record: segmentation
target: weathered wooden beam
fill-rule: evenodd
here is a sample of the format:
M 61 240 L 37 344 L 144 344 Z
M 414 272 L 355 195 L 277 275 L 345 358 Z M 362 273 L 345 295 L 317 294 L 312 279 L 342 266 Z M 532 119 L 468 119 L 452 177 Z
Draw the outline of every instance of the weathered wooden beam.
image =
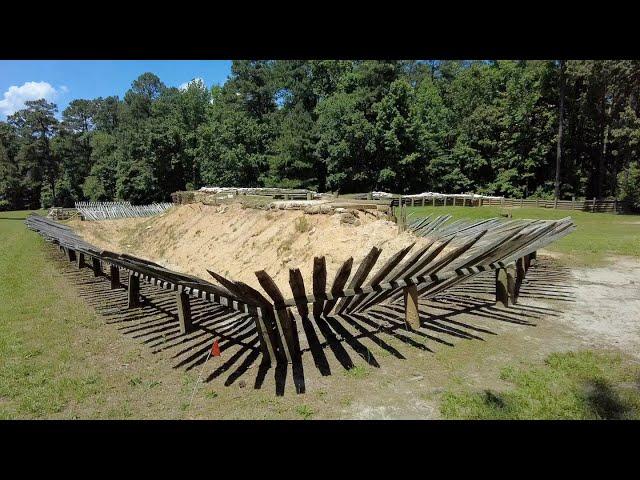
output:
M 289 269 L 289 282 L 294 298 L 302 298 L 306 296 L 303 278 L 299 268 Z M 309 312 L 307 304 L 304 300 L 297 303 L 298 311 L 301 317 L 306 318 Z
M 353 261 L 353 257 L 349 257 L 340 267 L 336 273 L 330 292 L 334 296 L 341 292 L 349 277 L 352 267 Z M 337 301 L 336 299 L 327 301 L 324 307 L 323 312 L 325 316 L 330 314 Z
M 84 266 L 84 254 L 79 252 L 77 254 L 77 268 L 80 269 Z
M 519 295 L 520 290 L 526 274 L 525 257 L 521 257 L 516 260 L 515 267 L 516 271 L 515 284 L 515 291 L 514 293 L 516 300 Z
M 110 265 L 110 275 L 111 289 L 115 289 L 119 287 L 120 285 L 119 273 L 119 269 L 118 267 L 114 265 Z
M 292 318 L 288 313 L 286 307 L 276 308 L 274 314 L 277 320 L 276 325 L 280 334 L 283 344 L 285 345 L 284 352 L 288 363 L 292 363 L 293 358 L 299 357 L 299 346 L 297 339 L 295 323 Z M 271 277 L 263 270 L 254 272 L 261 286 L 276 304 L 284 304 L 284 298 L 281 292 Z
M 76 254 L 75 250 L 68 248 L 67 250 L 67 254 L 68 260 L 72 262 L 76 261 Z
M 134 308 L 140 306 L 140 300 L 139 296 L 140 292 L 140 286 L 139 277 L 135 276 L 133 272 L 129 272 L 128 281 L 128 308 Z
M 420 328 L 420 323 L 418 301 L 418 291 L 416 285 L 413 285 L 403 288 L 405 312 L 405 323 L 412 329 L 416 329 Z
M 508 264 L 506 268 L 507 278 L 507 287 L 510 300 L 513 305 L 517 304 L 516 281 L 516 262 L 511 262 L 513 263 Z
M 100 259 L 93 257 L 92 260 L 92 266 L 95 278 L 103 274 L 102 269 L 102 268 Z
M 374 246 L 363 260 L 355 273 L 348 286 L 348 289 L 354 289 L 360 287 L 364 282 L 369 273 L 374 266 L 382 250 Z M 349 305 L 354 297 L 349 297 L 347 298 L 342 298 L 336 308 L 338 313 L 342 313 Z
M 189 295 L 179 290 L 176 294 L 176 298 L 178 309 L 178 316 L 179 322 L 180 334 L 185 334 L 191 332 L 193 328 L 190 305 L 190 299 Z
M 326 282 L 327 278 L 326 263 L 325 256 L 314 257 L 313 277 L 313 293 L 316 297 L 326 292 Z M 313 316 L 318 317 L 322 315 L 324 304 L 324 300 L 319 300 L 313 303 Z
M 496 303 L 501 303 L 505 307 L 509 307 L 509 295 L 508 284 L 507 271 L 504 267 L 496 270 L 495 276 L 496 282 Z

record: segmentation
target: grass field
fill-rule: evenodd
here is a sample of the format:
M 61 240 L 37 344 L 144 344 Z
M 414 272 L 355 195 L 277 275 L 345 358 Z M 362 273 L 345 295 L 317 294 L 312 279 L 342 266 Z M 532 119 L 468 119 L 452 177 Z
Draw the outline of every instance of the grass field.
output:
M 192 412 L 186 409 L 197 371 L 176 370 L 152 355 L 147 348 L 103 322 L 69 284 L 40 237 L 25 228 L 23 221 L 28 212 L 0 212 L 0 419 L 32 418 L 338 418 L 342 410 L 355 401 L 387 391 L 396 396 L 393 377 L 378 385 L 380 374 L 360 365 L 344 375 L 332 375 L 327 386 L 300 396 L 277 398 L 272 392 L 247 390 L 240 396 L 238 390 L 217 385 L 204 386 L 198 391 Z M 640 368 L 635 360 L 609 352 L 582 351 L 553 354 L 544 361 L 528 364 L 509 359 L 496 380 L 508 384 L 507 390 L 477 390 L 461 387 L 444 375 L 437 397 L 441 414 L 446 418 L 638 418 L 640 409 Z M 579 213 L 573 213 L 579 230 L 552 248 L 564 254 L 573 262 L 601 262 L 607 254 L 639 255 L 640 217 Z M 419 360 L 413 351 L 405 363 L 389 364 L 385 375 L 410 374 L 427 364 L 441 370 L 439 356 Z M 437 215 L 448 211 L 458 217 L 498 215 L 497 209 L 435 208 Z M 488 341 L 444 350 L 442 357 L 452 362 L 460 355 L 466 358 L 473 349 L 488 348 Z M 513 209 L 514 218 L 559 218 L 568 213 L 545 210 Z M 504 336 L 490 345 L 504 348 Z M 454 372 L 460 373 L 461 359 L 454 364 Z M 416 213 L 430 213 L 430 208 L 419 208 Z
M 512 219 L 558 219 L 571 216 L 576 224 L 577 228 L 574 232 L 547 247 L 547 250 L 563 254 L 565 263 L 575 266 L 588 266 L 602 264 L 608 255 L 619 255 L 640 257 L 640 215 L 619 215 L 598 213 L 594 214 L 585 212 L 547 209 L 541 208 L 512 208 Z M 409 220 L 431 214 L 435 215 L 450 214 L 455 218 L 475 218 L 480 219 L 500 216 L 503 211 L 500 207 L 481 207 L 477 208 L 465 207 L 408 207 Z

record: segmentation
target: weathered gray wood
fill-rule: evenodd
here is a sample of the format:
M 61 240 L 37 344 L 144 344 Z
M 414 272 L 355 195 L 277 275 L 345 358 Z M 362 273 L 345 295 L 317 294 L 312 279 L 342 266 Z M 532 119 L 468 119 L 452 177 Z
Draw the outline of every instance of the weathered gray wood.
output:
M 294 298 L 302 298 L 306 296 L 303 278 L 299 268 L 289 269 L 289 282 Z M 304 300 L 297 303 L 298 311 L 301 317 L 305 318 L 308 317 L 308 313 L 309 313 L 307 304 Z
M 354 289 L 360 287 L 364 282 L 369 273 L 374 266 L 382 250 L 374 246 L 360 264 L 356 272 L 348 285 L 348 289 Z M 342 313 L 352 301 L 352 297 L 347 298 L 342 298 L 336 308 L 339 313 Z
M 339 292 L 341 292 L 348 279 L 351 272 L 353 261 L 353 257 L 349 257 L 340 267 L 336 273 L 332 285 L 330 293 L 334 296 L 338 295 Z M 337 302 L 337 299 L 327 301 L 324 307 L 323 312 L 325 316 L 330 314 L 331 311 Z
M 129 272 L 128 281 L 128 308 L 134 308 L 140 306 L 140 297 L 139 299 L 140 292 L 140 288 L 139 277 L 135 276 L 133 272 Z
M 327 278 L 326 263 L 325 256 L 320 257 L 314 257 L 313 278 L 313 294 L 317 297 L 326 292 L 326 282 Z M 324 300 L 317 300 L 313 305 L 313 316 L 318 317 L 322 315 L 324 304 Z
M 414 285 L 403 288 L 405 313 L 405 321 L 408 326 L 413 329 L 417 329 L 421 327 L 420 322 L 418 300 L 418 291 L 416 285 Z
M 376 285 L 385 280 L 395 267 L 399 264 L 409 251 L 415 245 L 415 241 L 408 246 L 400 250 L 390 257 L 387 261 L 376 273 L 368 283 L 368 285 Z M 371 296 L 367 295 L 363 295 L 356 299 L 349 307 L 347 311 L 353 311 L 367 298 Z
M 176 292 L 176 298 L 178 310 L 178 314 L 180 334 L 185 334 L 191 332 L 193 329 L 193 327 L 190 304 L 190 298 L 188 294 L 178 291 L 180 292 Z
M 501 303 L 505 307 L 509 307 L 509 298 L 507 274 L 506 268 L 500 268 L 495 271 L 496 287 L 496 303 Z
M 76 257 L 77 259 L 77 268 L 80 269 L 84 266 L 85 262 L 84 261 L 84 254 L 80 252 L 78 252 Z
M 508 295 L 511 302 L 514 306 L 517 302 L 516 287 L 516 265 L 514 261 L 506 266 Z
M 95 278 L 103 274 L 100 260 L 97 258 L 93 257 L 92 260 L 92 266 Z
M 296 340 L 295 324 L 290 316 L 289 316 L 285 307 L 275 307 L 276 324 L 281 337 L 285 346 L 284 351 L 288 363 L 292 363 L 292 359 L 299 355 L 299 346 Z M 263 270 L 254 272 L 261 286 L 265 291 L 269 295 L 276 305 L 282 305 L 284 302 L 284 298 L 281 292 L 271 277 Z
M 114 265 L 110 265 L 110 285 L 111 289 L 115 289 L 119 287 L 120 286 L 119 271 L 118 267 Z
M 516 270 L 515 284 L 515 288 L 514 295 L 517 300 L 518 295 L 519 297 L 520 290 L 526 274 L 525 259 L 524 257 L 521 257 L 516 260 L 515 268 Z

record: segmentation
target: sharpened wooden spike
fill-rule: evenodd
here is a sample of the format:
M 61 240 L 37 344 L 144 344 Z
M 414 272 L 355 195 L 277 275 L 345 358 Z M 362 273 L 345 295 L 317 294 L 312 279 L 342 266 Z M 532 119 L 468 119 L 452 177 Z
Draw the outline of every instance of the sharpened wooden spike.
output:
M 353 257 L 349 257 L 340 267 L 336 273 L 332 285 L 330 292 L 334 298 L 340 292 L 341 292 L 349 277 L 352 267 L 353 261 Z M 325 316 L 330 314 L 337 301 L 336 299 L 327 301 L 324 307 L 323 312 Z
M 284 345 L 285 345 L 284 352 L 288 363 L 292 363 L 292 359 L 299 357 L 299 345 L 296 345 L 295 324 L 291 316 L 288 315 L 287 310 L 284 306 L 284 298 L 281 292 L 271 277 L 263 270 L 254 272 L 261 286 L 273 301 L 276 306 L 274 315 L 277 319 L 276 324 Z
M 347 288 L 352 289 L 359 288 L 364 282 L 369 273 L 374 266 L 382 250 L 374 246 L 363 260 L 354 275 Z M 353 297 L 341 298 L 341 300 L 335 309 L 340 313 L 342 313 L 352 301 Z
M 326 269 L 326 261 L 324 256 L 320 257 L 314 257 L 313 278 L 313 294 L 315 298 L 325 293 L 326 289 L 327 272 Z M 318 317 L 322 315 L 324 304 L 324 300 L 316 300 L 313 305 L 313 316 Z
M 289 269 L 289 282 L 294 298 L 302 298 L 306 296 L 303 278 L 299 268 Z M 308 317 L 308 307 L 306 301 L 302 300 L 296 303 L 300 316 L 304 318 Z

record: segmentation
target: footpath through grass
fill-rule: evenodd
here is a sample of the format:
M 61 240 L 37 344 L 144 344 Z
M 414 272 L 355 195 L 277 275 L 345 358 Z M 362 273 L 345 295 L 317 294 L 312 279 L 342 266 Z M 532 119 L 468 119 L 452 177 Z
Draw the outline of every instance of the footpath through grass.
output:
M 546 247 L 547 250 L 563 254 L 565 263 L 576 266 L 583 266 L 602 265 L 607 255 L 620 255 L 640 257 L 640 215 L 620 215 L 549 209 L 543 208 L 512 208 L 512 219 L 560 219 L 568 216 L 572 217 L 577 228 L 574 232 Z M 431 214 L 435 215 L 450 214 L 455 218 L 468 218 L 477 219 L 499 217 L 501 213 L 507 211 L 497 207 L 426 207 L 409 207 L 409 220 Z

